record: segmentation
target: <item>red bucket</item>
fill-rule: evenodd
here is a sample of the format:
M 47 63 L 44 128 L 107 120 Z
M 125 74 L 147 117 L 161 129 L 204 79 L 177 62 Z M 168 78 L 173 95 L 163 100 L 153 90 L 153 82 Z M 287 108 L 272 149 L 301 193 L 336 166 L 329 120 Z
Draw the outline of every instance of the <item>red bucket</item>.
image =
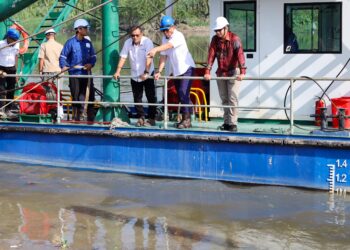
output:
M 333 98 L 331 99 L 332 103 L 332 115 L 338 115 L 338 109 L 340 108 L 344 108 L 345 110 L 345 114 L 346 116 L 350 116 L 350 97 L 342 97 L 338 98 Z M 332 118 L 333 128 L 338 128 L 339 126 L 339 122 L 338 118 Z M 350 119 L 345 119 L 345 129 L 349 129 L 350 127 Z

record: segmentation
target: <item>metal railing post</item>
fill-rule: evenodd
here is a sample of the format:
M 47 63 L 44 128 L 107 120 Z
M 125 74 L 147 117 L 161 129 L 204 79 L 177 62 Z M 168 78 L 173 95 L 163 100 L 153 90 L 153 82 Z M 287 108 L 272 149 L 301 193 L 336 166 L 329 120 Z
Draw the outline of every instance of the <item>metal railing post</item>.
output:
M 294 89 L 293 87 L 294 83 L 294 79 L 291 78 L 290 81 L 290 134 L 293 135 L 294 133 L 294 109 L 293 105 L 294 105 L 293 101 L 294 97 Z
M 245 80 L 256 80 L 273 82 L 274 81 L 282 81 L 282 84 L 289 80 L 290 88 L 290 103 L 289 107 L 281 106 L 276 107 L 264 106 L 247 106 L 237 107 L 240 109 L 265 110 L 284 110 L 289 119 L 290 130 L 289 134 L 294 135 L 295 131 L 294 127 L 296 127 L 294 120 L 294 85 L 299 81 L 311 80 L 306 77 L 297 77 L 289 76 L 287 77 L 246 77 Z M 174 107 L 191 106 L 190 104 L 185 105 L 185 104 L 179 105 L 171 103 L 169 105 L 168 86 L 168 81 L 172 79 L 202 79 L 202 77 L 164 77 L 166 76 L 160 78 L 164 80 L 163 93 L 163 98 L 164 102 L 161 107 L 165 107 L 163 113 L 164 119 L 163 123 L 164 129 L 168 129 L 169 121 L 169 107 Z M 59 115 L 61 109 L 61 105 L 72 104 L 82 104 L 85 102 L 60 100 L 62 95 L 61 90 L 64 86 L 62 81 L 62 87 L 60 83 L 57 86 L 57 100 L 47 100 L 47 103 L 56 104 L 57 102 L 57 123 L 61 123 L 65 120 L 61 117 Z M 9 103 L 0 108 L 0 111 L 13 102 L 20 102 L 31 103 L 42 102 L 39 100 L 20 100 L 18 99 L 31 90 L 24 92 L 14 100 L 0 99 L 0 102 L 5 101 Z M 342 82 L 340 81 L 350 82 L 350 78 L 331 78 L 324 77 L 320 78 L 311 79 L 313 80 Z M 99 101 L 99 105 L 125 105 L 130 106 L 136 104 L 131 102 L 107 102 Z M 31 77 L 38 78 L 43 76 L 36 74 L 26 75 L 8 74 L 7 77 Z M 191 105 L 193 107 L 197 106 L 201 107 L 206 106 L 213 108 L 228 108 L 233 106 L 227 105 Z M 92 77 L 87 75 L 86 76 L 82 75 L 77 76 L 71 75 L 66 75 L 61 77 L 61 79 L 72 78 L 76 77 L 87 78 Z M 108 79 L 113 76 L 98 75 L 94 75 L 95 78 Z M 233 77 L 214 77 L 211 79 L 218 79 L 229 80 Z M 120 78 L 129 79 L 132 77 L 130 76 L 123 76 Z M 120 86 L 129 86 L 127 83 Z M 35 85 L 40 86 L 40 82 Z M 297 133 L 300 133 L 298 129 Z
M 60 95 L 61 97 L 60 92 L 60 80 L 58 77 L 57 82 L 57 123 L 59 124 L 61 123 L 60 110 Z M 62 108 L 63 110 L 63 107 Z
M 164 129 L 167 129 L 168 127 L 168 90 L 167 92 L 168 88 L 168 81 L 166 77 L 164 80 L 164 111 L 163 116 L 164 114 L 163 121 Z

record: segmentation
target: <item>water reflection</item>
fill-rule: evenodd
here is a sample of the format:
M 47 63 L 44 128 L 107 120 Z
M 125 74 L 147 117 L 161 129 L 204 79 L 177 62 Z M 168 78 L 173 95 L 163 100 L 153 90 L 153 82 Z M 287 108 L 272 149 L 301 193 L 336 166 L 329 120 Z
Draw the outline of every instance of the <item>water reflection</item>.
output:
M 234 249 L 238 248 L 259 249 L 321 249 L 329 248 L 346 249 L 350 243 L 350 226 L 349 219 L 350 201 L 347 196 L 330 196 L 325 192 L 311 191 L 278 187 L 252 186 L 239 186 L 219 182 L 191 180 L 156 179 L 108 173 L 79 172 L 70 170 L 0 163 L 0 249 L 134 249 Z
M 56 214 L 43 208 L 39 210 L 34 208 L 29 208 L 18 203 L 16 207 L 8 203 L 9 207 L 17 209 L 18 217 L 15 215 L 17 211 L 11 211 L 1 208 L 3 215 L 17 219 L 16 221 L 6 222 L 10 225 L 18 225 L 18 230 L 9 230 L 5 227 L 1 227 L 2 237 L 0 246 L 6 246 L 5 239 L 9 237 L 11 243 L 6 247 L 26 247 L 32 246 L 59 247 L 63 248 L 68 247 L 75 249 L 85 249 L 90 246 L 94 249 L 108 249 L 113 246 L 118 246 L 124 249 L 166 249 L 180 248 L 183 249 L 191 249 L 194 243 L 204 246 L 216 246 L 222 249 L 230 248 L 234 246 L 232 242 L 228 241 L 204 231 L 200 232 L 191 231 L 183 228 L 169 225 L 166 217 L 141 218 L 130 217 L 109 212 L 93 208 L 76 206 L 67 208 L 61 208 Z

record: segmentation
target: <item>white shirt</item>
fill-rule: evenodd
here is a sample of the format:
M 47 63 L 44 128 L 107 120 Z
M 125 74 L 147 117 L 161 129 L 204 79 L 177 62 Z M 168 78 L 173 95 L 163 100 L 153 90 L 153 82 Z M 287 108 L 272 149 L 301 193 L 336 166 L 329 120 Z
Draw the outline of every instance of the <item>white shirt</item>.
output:
M 130 38 L 125 41 L 123 48 L 120 54 L 120 57 L 125 58 L 129 56 L 129 60 L 131 69 L 131 73 L 132 79 L 138 82 L 141 82 L 142 80 L 140 77 L 144 72 L 146 68 L 146 61 L 148 52 L 154 47 L 152 41 L 148 38 L 144 36 L 143 35 L 140 42 L 141 43 L 137 45 L 133 44 L 132 39 Z M 150 74 L 154 71 L 154 67 L 153 60 L 151 66 L 149 70 L 149 74 Z
M 172 70 L 174 76 L 179 76 L 183 74 L 187 71 L 189 67 L 195 67 L 195 64 L 191 54 L 190 53 L 187 46 L 184 35 L 180 32 L 175 29 L 174 32 L 170 38 L 168 40 L 164 35 L 162 39 L 162 44 L 171 43 L 173 46 L 173 48 L 166 50 L 161 52 L 161 55 L 166 55 L 169 59 Z
M 7 47 L 5 46 L 8 46 L 7 39 L 0 41 L 0 66 L 7 67 L 11 67 L 15 66 L 16 62 L 16 55 L 20 54 L 19 53 L 19 43 L 16 43 L 15 45 Z

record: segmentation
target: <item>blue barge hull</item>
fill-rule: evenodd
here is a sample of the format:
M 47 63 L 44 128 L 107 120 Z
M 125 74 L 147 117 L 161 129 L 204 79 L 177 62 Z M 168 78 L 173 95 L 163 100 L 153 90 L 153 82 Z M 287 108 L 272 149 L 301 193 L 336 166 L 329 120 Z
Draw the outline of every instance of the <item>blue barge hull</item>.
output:
M 105 127 L 42 125 L 21 124 L 21 126 L 9 124 L 0 126 L 0 160 L 5 161 L 81 169 L 115 171 L 125 173 L 169 177 L 194 178 L 217 180 L 244 183 L 278 185 L 311 188 L 345 192 L 349 187 L 349 178 L 350 172 L 347 163 L 350 158 L 350 139 L 344 138 L 331 138 L 327 137 L 255 134 L 248 134 L 216 132 L 165 130 L 122 128 L 111 130 Z

